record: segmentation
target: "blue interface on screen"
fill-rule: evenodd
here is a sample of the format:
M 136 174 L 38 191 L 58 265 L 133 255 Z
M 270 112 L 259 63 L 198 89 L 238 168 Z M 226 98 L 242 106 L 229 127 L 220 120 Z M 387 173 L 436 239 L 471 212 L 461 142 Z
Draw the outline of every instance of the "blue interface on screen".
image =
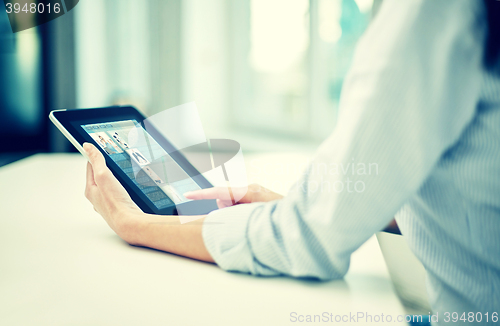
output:
M 150 200 L 159 209 L 189 201 L 182 195 L 186 192 L 201 189 L 198 185 L 146 131 L 136 120 L 127 120 L 104 123 L 80 125 L 103 150 Z

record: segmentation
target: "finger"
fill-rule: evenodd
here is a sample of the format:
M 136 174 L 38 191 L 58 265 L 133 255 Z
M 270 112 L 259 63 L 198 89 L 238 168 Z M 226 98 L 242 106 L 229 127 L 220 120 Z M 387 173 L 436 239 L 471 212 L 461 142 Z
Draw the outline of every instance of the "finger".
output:
M 219 209 L 228 207 L 233 205 L 232 201 L 228 200 L 223 200 L 217 199 L 216 202 Z
M 106 166 L 104 157 L 98 149 L 93 145 L 89 143 L 85 143 L 84 142 L 83 147 L 89 158 L 89 160 L 95 172 L 97 172 L 101 169 Z
M 231 196 L 228 188 L 222 187 L 215 187 L 211 188 L 203 189 L 200 190 L 188 192 L 184 193 L 184 197 L 194 200 L 212 199 L 231 200 Z

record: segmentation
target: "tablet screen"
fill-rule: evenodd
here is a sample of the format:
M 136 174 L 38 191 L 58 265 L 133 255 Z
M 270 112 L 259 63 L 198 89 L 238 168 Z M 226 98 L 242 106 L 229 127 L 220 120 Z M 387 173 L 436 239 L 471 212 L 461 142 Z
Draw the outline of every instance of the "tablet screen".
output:
M 124 120 L 111 122 L 80 125 L 89 135 L 132 181 L 153 203 L 159 209 L 189 201 L 182 195 L 186 192 L 201 189 L 200 187 L 178 164 L 147 132 L 136 120 Z

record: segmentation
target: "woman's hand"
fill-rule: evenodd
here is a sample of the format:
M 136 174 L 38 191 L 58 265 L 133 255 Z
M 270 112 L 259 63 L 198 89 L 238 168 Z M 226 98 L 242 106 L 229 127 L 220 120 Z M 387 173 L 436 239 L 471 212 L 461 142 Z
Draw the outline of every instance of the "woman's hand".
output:
M 131 199 L 127 192 L 107 167 L 104 157 L 99 150 L 90 144 L 86 143 L 84 149 L 90 161 L 87 166 L 87 179 L 85 195 L 90 202 L 94 205 L 94 209 L 101 215 L 112 229 L 124 240 L 130 244 L 148 247 L 212 263 L 213 259 L 205 246 L 202 235 L 203 218 L 185 224 L 181 224 L 178 216 L 166 216 L 145 214 L 140 209 Z
M 130 243 L 134 242 L 133 237 L 133 230 L 129 226 L 129 222 L 139 214 L 143 214 L 139 207 L 133 202 L 127 192 L 111 172 L 106 165 L 105 159 L 99 150 L 91 144 L 85 143 L 83 147 L 90 161 L 87 165 L 87 173 L 85 195 L 88 200 L 93 204 L 94 208 L 105 220 L 108 224 L 121 238 Z
M 196 200 L 211 199 L 216 199 L 218 207 L 222 208 L 238 204 L 261 202 L 266 202 L 284 198 L 283 196 L 261 186 L 257 184 L 249 185 L 245 195 L 235 203 L 232 194 L 227 190 L 231 188 L 217 187 L 204 189 L 185 193 L 184 196 L 188 199 Z M 239 188 L 236 192 L 240 190 Z

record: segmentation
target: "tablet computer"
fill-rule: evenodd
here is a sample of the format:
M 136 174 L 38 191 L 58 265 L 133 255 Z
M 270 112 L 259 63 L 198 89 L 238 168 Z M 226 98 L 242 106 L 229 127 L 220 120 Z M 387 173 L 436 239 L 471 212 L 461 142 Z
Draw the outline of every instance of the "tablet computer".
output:
M 146 117 L 132 106 L 116 106 L 104 108 L 64 110 L 56 110 L 51 112 L 49 118 L 70 142 L 86 157 L 83 147 L 85 141 L 94 144 L 104 155 L 108 167 L 127 191 L 135 203 L 146 213 L 166 215 L 194 215 L 205 214 L 218 208 L 215 200 L 203 200 L 191 201 L 182 196 L 185 192 L 212 187 L 211 183 L 190 163 L 182 153 L 151 124 L 145 125 Z

